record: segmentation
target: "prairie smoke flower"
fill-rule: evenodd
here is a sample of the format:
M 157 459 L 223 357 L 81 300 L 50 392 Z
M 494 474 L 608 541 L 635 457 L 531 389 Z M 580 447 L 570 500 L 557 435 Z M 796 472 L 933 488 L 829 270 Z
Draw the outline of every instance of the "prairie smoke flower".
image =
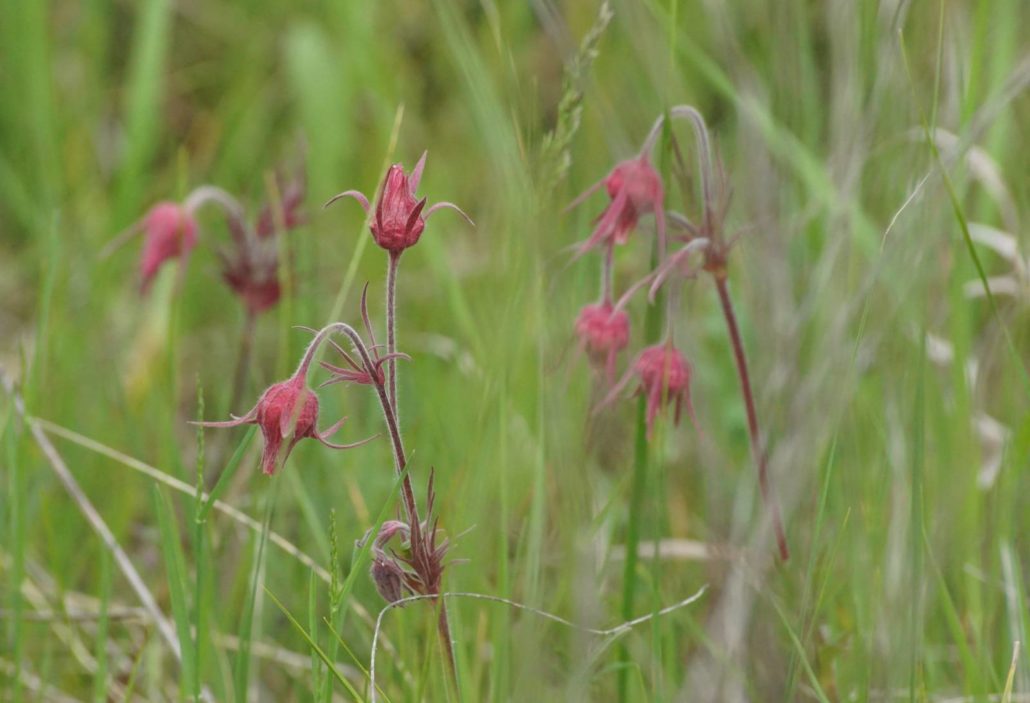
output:
M 364 442 L 346 445 L 333 443 L 327 439 L 341 427 L 346 418 L 340 420 L 324 431 L 318 431 L 317 426 L 319 403 L 317 395 L 307 387 L 303 375 L 295 375 L 289 379 L 272 385 L 262 395 L 255 406 L 244 416 L 221 422 L 195 422 L 201 426 L 223 428 L 247 424 L 259 425 L 265 441 L 262 457 L 262 469 L 264 474 L 271 475 L 285 462 L 293 448 L 301 439 L 308 438 L 316 439 L 330 448 L 347 450 Z
M 140 272 L 141 290 L 146 291 L 160 268 L 166 261 L 179 257 L 185 258 L 197 243 L 197 224 L 191 212 L 179 204 L 167 200 L 154 205 L 143 219 L 134 229 L 141 228 L 144 235 L 143 249 L 139 267 Z
M 319 332 L 308 348 L 296 372 L 289 379 L 272 385 L 263 393 L 255 406 L 243 416 L 228 421 L 214 422 L 200 421 L 192 423 L 208 427 L 233 427 L 245 424 L 257 424 L 261 429 L 265 442 L 262 458 L 263 473 L 271 475 L 285 462 L 293 448 L 301 439 L 312 438 L 333 449 L 349 449 L 365 443 L 374 437 L 350 444 L 336 444 L 328 440 L 343 424 L 346 418 L 341 419 L 324 431 L 317 430 L 319 403 L 317 395 L 307 387 L 306 377 L 316 350 L 321 343 L 336 326 L 331 325 Z
M 662 250 L 664 250 L 665 233 L 664 192 L 661 177 L 651 164 L 645 152 L 640 156 L 620 162 L 605 178 L 589 188 L 574 200 L 566 209 L 573 209 L 603 185 L 612 201 L 597 219 L 595 228 L 589 238 L 578 247 L 576 257 L 600 245 L 624 244 L 630 234 L 636 227 L 641 216 L 651 212 L 655 213 L 657 233 Z
M 581 311 L 575 323 L 575 332 L 580 341 L 580 345 L 590 361 L 596 366 L 604 369 L 610 383 L 614 378 L 615 361 L 619 352 L 627 346 L 629 341 L 630 325 L 628 316 L 624 311 L 614 309 L 610 302 L 586 305 Z
M 612 401 L 624 388 L 634 375 L 638 378 L 639 384 L 635 394 L 644 394 L 646 398 L 646 417 L 649 438 L 652 434 L 655 421 L 663 403 L 675 404 L 674 423 L 678 425 L 684 404 L 692 422 L 696 426 L 696 420 L 690 396 L 691 366 L 684 356 L 670 340 L 644 349 L 638 356 L 633 365 L 601 404 L 602 407 Z
M 448 202 L 437 203 L 425 209 L 427 198 L 417 199 L 416 194 L 428 152 L 424 152 L 410 174 L 406 174 L 401 163 L 393 164 L 388 170 L 375 205 L 374 217 L 370 226 L 373 238 L 380 247 L 396 255 L 417 243 L 425 227 L 426 220 L 439 209 L 448 208 L 455 210 L 471 224 L 472 220 L 455 204 Z M 356 190 L 348 190 L 333 197 L 327 202 L 326 206 L 344 197 L 353 197 L 368 212 L 370 203 L 364 194 Z

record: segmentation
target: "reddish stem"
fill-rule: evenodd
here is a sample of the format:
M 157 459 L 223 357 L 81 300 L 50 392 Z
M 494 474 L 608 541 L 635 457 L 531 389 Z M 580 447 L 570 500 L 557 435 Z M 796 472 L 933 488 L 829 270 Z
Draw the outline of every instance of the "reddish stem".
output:
M 756 462 L 761 495 L 764 503 L 771 514 L 780 557 L 784 561 L 789 560 L 789 551 L 778 504 L 771 495 L 768 478 L 767 457 L 761 443 L 759 428 L 745 354 L 728 288 L 725 272 L 719 272 L 714 275 L 722 309 L 730 337 L 747 414 L 750 444 L 754 461 Z

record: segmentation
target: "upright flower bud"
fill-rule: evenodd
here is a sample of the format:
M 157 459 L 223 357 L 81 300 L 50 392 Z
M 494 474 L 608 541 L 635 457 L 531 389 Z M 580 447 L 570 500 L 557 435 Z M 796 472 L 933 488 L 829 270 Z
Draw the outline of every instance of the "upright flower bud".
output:
M 453 208 L 472 225 L 471 219 L 455 204 L 441 201 L 426 209 L 427 198 L 418 199 L 416 194 L 426 160 L 426 151 L 422 156 L 410 174 L 406 174 L 401 164 L 393 164 L 388 170 L 375 205 L 374 214 L 370 227 L 375 243 L 395 256 L 417 243 L 425 227 L 426 220 L 436 211 L 443 208 Z M 356 190 L 348 190 L 333 197 L 327 202 L 326 207 L 342 197 L 352 197 L 368 212 L 370 203 L 364 194 Z
M 140 224 L 144 235 L 143 249 L 139 266 L 141 287 L 144 292 L 148 289 L 157 272 L 166 261 L 179 257 L 185 257 L 197 245 L 197 224 L 192 215 L 182 206 L 174 202 L 164 201 L 152 207 Z

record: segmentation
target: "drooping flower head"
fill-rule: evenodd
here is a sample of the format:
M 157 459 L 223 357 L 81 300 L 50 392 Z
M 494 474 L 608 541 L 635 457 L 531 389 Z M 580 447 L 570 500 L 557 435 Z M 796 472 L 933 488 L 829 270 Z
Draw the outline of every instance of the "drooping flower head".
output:
M 634 376 L 639 380 L 635 394 L 643 394 L 646 399 L 646 415 L 649 438 L 652 434 L 655 421 L 663 404 L 670 404 L 674 406 L 674 424 L 678 424 L 684 405 L 696 428 L 696 419 L 691 401 L 690 388 L 692 369 L 684 355 L 669 340 L 643 349 L 632 366 L 604 400 L 599 407 L 606 406 L 616 398 Z
M 427 198 L 418 199 L 416 195 L 428 153 L 424 152 L 412 171 L 408 175 L 399 163 L 392 165 L 388 170 L 377 199 L 370 227 L 375 243 L 395 256 L 417 243 L 425 227 L 426 221 L 434 212 L 442 208 L 453 208 L 471 224 L 471 220 L 456 204 L 441 201 L 426 209 Z M 326 206 L 343 197 L 351 197 L 358 201 L 365 211 L 369 212 L 369 200 L 364 194 L 356 190 L 348 190 L 333 197 L 327 202 Z
M 155 204 L 138 225 L 144 235 L 143 249 L 139 265 L 141 288 L 144 292 L 148 289 L 158 271 L 165 262 L 177 258 L 185 258 L 197 243 L 197 224 L 191 213 L 184 207 L 174 202 L 165 201 Z
M 307 385 L 306 376 L 318 347 L 328 336 L 331 326 L 322 330 L 311 343 L 296 372 L 287 380 L 274 384 L 265 390 L 254 407 L 242 417 L 235 417 L 230 421 L 212 422 L 201 421 L 192 423 L 208 427 L 234 427 L 246 424 L 255 424 L 260 428 L 265 442 L 261 462 L 263 474 L 270 475 L 283 465 L 296 444 L 302 439 L 312 438 L 333 449 L 347 449 L 359 446 L 373 438 L 350 444 L 336 444 L 328 440 L 343 424 L 347 418 L 341 419 L 322 432 L 317 427 L 319 404 L 318 396 Z
M 674 425 L 679 423 L 682 408 L 684 404 L 693 421 L 694 415 L 690 394 L 691 366 L 682 353 L 669 342 L 649 347 L 642 351 L 634 365 L 634 369 L 640 380 L 639 393 L 645 394 L 647 401 L 647 421 L 649 434 L 663 402 L 674 405 Z
M 615 309 L 610 302 L 586 305 L 581 311 L 575 323 L 575 332 L 582 348 L 591 362 L 597 367 L 604 370 L 609 382 L 614 380 L 615 363 L 618 353 L 628 345 L 630 332 L 629 316 L 622 310 Z
M 646 152 L 638 156 L 618 163 L 607 176 L 576 198 L 566 209 L 574 208 L 603 185 L 610 198 L 610 203 L 597 219 L 595 227 L 589 238 L 577 248 L 577 257 L 600 245 L 625 244 L 631 232 L 635 230 L 641 216 L 654 212 L 659 240 L 664 250 L 665 233 L 664 192 L 661 176 L 651 164 Z

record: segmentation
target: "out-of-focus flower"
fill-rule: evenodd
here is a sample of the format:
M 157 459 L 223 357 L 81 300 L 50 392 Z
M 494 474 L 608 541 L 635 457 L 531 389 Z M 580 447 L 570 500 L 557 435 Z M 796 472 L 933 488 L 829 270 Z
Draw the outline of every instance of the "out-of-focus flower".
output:
M 638 379 L 636 394 L 643 394 L 646 399 L 646 415 L 649 438 L 652 434 L 656 418 L 663 404 L 674 404 L 674 424 L 678 424 L 684 405 L 696 428 L 696 420 L 690 394 L 690 385 L 692 373 L 691 366 L 682 353 L 669 340 L 647 348 L 640 353 L 632 366 L 600 405 L 602 407 L 608 404 L 618 396 L 634 376 Z
M 661 177 L 651 164 L 648 155 L 644 153 L 637 157 L 620 162 L 605 178 L 592 186 L 574 200 L 567 209 L 577 206 L 603 185 L 611 201 L 596 221 L 596 225 L 590 237 L 577 248 L 577 257 L 594 248 L 603 245 L 624 244 L 637 225 L 641 216 L 648 213 L 655 213 L 657 233 L 664 250 L 665 232 L 664 191 Z
M 615 364 L 618 353 L 628 345 L 630 332 L 630 323 L 628 315 L 624 311 L 615 309 L 610 302 L 584 306 L 575 323 L 575 332 L 586 355 L 595 366 L 604 370 L 609 383 L 614 380 Z
M 139 266 L 141 289 L 146 292 L 157 272 L 165 262 L 175 258 L 185 258 L 197 243 L 197 224 L 192 214 L 179 204 L 167 200 L 154 205 L 137 226 L 144 234 L 143 249 Z

